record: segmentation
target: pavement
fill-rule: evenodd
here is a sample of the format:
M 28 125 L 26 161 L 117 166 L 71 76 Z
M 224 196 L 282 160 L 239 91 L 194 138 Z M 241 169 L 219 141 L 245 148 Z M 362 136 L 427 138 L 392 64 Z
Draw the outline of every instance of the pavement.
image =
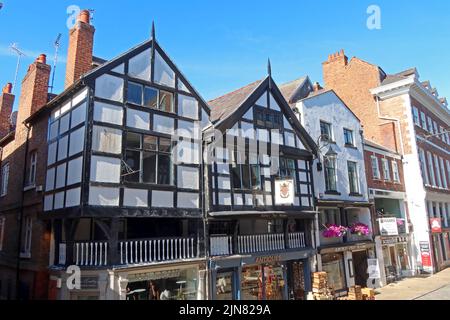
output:
M 450 268 L 434 275 L 427 277 L 406 278 L 406 279 L 377 290 L 376 300 L 450 300 Z

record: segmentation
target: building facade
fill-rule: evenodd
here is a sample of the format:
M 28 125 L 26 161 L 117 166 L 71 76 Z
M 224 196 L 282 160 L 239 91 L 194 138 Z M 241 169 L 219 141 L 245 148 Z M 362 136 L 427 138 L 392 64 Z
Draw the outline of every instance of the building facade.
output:
M 211 276 L 210 287 L 212 300 L 304 300 L 311 289 L 311 263 L 315 253 L 313 180 L 312 167 L 315 144 L 299 122 L 280 92 L 269 72 L 267 78 L 210 101 L 212 125 L 204 132 L 205 142 L 208 147 L 208 155 L 213 156 L 212 161 L 208 161 L 208 182 L 205 186 L 208 200 L 206 216 L 209 243 L 208 253 Z
M 14 97 L 11 93 L 11 85 L 7 85 L 0 97 L 1 123 L 0 160 L 1 169 L 0 196 L 0 299 L 40 300 L 48 298 L 48 259 L 50 243 L 50 224 L 39 219 L 39 215 L 42 211 L 42 194 L 45 177 L 46 150 L 45 141 L 47 130 L 47 121 L 37 121 L 33 127 L 28 126 L 25 122 L 28 117 L 37 112 L 46 104 L 49 98 L 48 91 L 48 82 L 50 74 L 50 66 L 46 64 L 46 55 L 40 55 L 29 67 L 27 73 L 22 82 L 16 121 L 15 116 L 12 112 Z
M 43 220 L 51 221 L 50 280 L 50 299 L 106 299 L 110 300 L 143 299 L 205 299 L 206 265 L 203 244 L 203 169 L 200 163 L 202 149 L 200 125 L 208 123 L 208 107 L 155 40 L 153 32 L 153 37 L 118 57 L 93 68 L 81 70 L 68 64 L 66 90 L 51 101 L 40 112 L 27 119 L 31 126 L 45 118 L 49 129 L 43 211 Z M 83 11 L 70 35 L 69 54 L 75 55 L 73 62 L 94 60 L 90 49 L 94 31 L 87 11 Z M 81 268 L 81 287 L 70 291 L 70 275 L 66 271 L 71 265 Z
M 319 270 L 328 272 L 330 284 L 337 293 L 346 292 L 351 286 L 358 285 L 365 287 L 368 285 L 368 259 L 375 259 L 375 247 L 373 239 L 372 211 L 368 196 L 363 146 L 363 134 L 360 121 L 355 115 L 333 91 L 322 89 L 319 84 L 312 85 L 311 81 L 306 77 L 286 84 L 282 88 L 285 95 L 292 107 L 296 111 L 301 123 L 319 146 L 320 153 L 313 166 L 318 215 L 316 223 L 318 248 L 317 265 Z
M 448 256 L 449 240 L 448 227 L 449 213 L 448 209 L 449 195 L 449 129 L 450 113 L 446 100 L 439 97 L 437 90 L 432 87 L 428 81 L 422 82 L 416 69 L 410 69 L 394 74 L 388 74 L 378 66 L 355 57 L 350 62 L 343 51 L 330 56 L 323 66 L 324 76 L 326 87 L 336 91 L 361 120 L 367 133 L 366 138 L 403 155 L 403 171 L 409 173 L 405 175 L 405 184 L 414 241 L 413 256 L 415 257 L 412 268 L 427 272 L 437 272 L 448 265 Z
M 380 285 L 383 286 L 406 277 L 415 274 L 414 265 L 414 242 L 410 231 L 411 221 L 409 215 L 408 206 L 404 181 L 403 163 L 402 156 L 396 152 L 381 146 L 371 141 L 366 140 L 364 148 L 365 150 L 365 158 L 369 191 L 369 196 L 374 205 L 375 212 L 374 216 L 376 221 L 374 225 L 375 229 L 375 236 L 377 255 L 380 267 Z

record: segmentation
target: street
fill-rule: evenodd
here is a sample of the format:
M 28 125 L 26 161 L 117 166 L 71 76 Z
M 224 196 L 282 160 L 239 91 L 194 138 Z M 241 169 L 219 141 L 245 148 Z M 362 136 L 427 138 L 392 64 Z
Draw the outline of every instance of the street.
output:
M 410 278 L 394 284 L 389 285 L 381 289 L 377 289 L 377 293 L 379 293 L 376 297 L 377 300 L 450 300 L 450 269 L 448 269 L 430 277 Z

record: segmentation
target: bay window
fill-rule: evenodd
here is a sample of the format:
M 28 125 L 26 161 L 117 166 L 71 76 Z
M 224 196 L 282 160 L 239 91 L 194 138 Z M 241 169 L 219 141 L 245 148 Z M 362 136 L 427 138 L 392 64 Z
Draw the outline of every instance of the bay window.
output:
M 257 155 L 251 155 L 247 158 L 242 152 L 235 152 L 233 158 L 232 167 L 233 185 L 234 189 L 245 190 L 261 190 L 261 179 L 260 166 Z
M 132 82 L 128 82 L 127 98 L 127 102 L 137 105 L 167 112 L 174 112 L 174 101 L 173 94 L 169 92 L 157 89 Z
M 124 181 L 129 182 L 168 185 L 173 185 L 172 143 L 170 139 L 161 138 L 154 136 L 145 135 L 129 132 L 126 136 L 126 145 L 125 162 L 123 169 Z

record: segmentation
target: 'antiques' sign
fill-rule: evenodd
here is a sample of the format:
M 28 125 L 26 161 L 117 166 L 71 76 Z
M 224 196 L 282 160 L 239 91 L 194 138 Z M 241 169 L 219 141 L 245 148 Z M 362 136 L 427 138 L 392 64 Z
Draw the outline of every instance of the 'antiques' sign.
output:
M 399 234 L 398 226 L 397 222 L 397 218 L 383 218 L 379 219 L 380 228 L 380 232 L 382 236 L 398 236 Z
M 279 262 L 281 262 L 282 259 L 281 256 L 266 256 L 264 257 L 257 257 L 255 260 L 257 264 L 269 264 Z
M 278 180 L 276 181 L 275 182 L 275 205 L 293 205 L 294 203 L 295 193 L 294 180 Z

